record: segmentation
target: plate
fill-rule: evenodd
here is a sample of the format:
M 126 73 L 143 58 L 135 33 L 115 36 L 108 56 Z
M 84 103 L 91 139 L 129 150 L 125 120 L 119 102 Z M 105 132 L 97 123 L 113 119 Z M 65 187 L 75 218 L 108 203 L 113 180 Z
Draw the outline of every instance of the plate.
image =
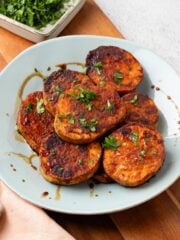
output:
M 0 128 L 0 177 L 10 188 L 20 196 L 32 203 L 44 208 L 60 212 L 75 214 L 99 214 L 113 212 L 127 209 L 140 204 L 156 196 L 165 190 L 179 177 L 180 169 L 180 113 L 179 109 L 180 103 L 180 97 L 179 93 L 180 85 L 180 79 L 174 70 L 165 62 L 159 57 L 150 51 L 142 48 L 129 41 L 109 37 L 91 36 L 86 35 L 84 36 L 78 35 L 76 36 L 68 36 L 46 41 L 36 45 L 26 50 L 14 59 L 2 72 L 0 76 L 1 87 L 0 90 L 0 103 L 1 101 L 0 116 L 1 121 Z M 70 62 L 79 62 L 84 63 L 88 51 L 101 45 L 112 45 L 120 47 L 132 53 L 140 62 L 144 69 L 144 79 L 138 90 L 146 93 L 153 98 L 159 109 L 160 113 L 160 119 L 159 130 L 164 137 L 166 150 L 166 158 L 164 164 L 158 174 L 149 181 L 141 186 L 134 188 L 127 188 L 114 183 L 112 184 L 99 184 L 85 183 L 74 186 L 59 187 L 44 180 L 39 171 L 39 161 L 38 157 L 34 157 L 31 150 L 26 143 L 22 142 L 15 133 L 16 118 L 18 103 L 19 90 L 24 80 L 28 76 L 37 69 L 46 75 L 58 68 L 55 65 Z M 23 90 L 23 97 L 33 91 L 42 89 L 42 82 L 40 78 L 36 77 L 29 81 Z M 72 65 L 71 69 L 77 69 L 77 67 Z
M 58 34 L 62 31 L 81 9 L 85 2 L 85 0 L 71 0 L 67 3 L 65 3 L 64 9 L 65 13 L 61 16 L 59 20 L 58 20 L 53 24 L 49 24 L 45 27 L 39 30 L 21 23 L 1 14 L 0 15 L 0 26 L 22 37 L 34 42 L 38 42 L 42 41 L 58 36 Z

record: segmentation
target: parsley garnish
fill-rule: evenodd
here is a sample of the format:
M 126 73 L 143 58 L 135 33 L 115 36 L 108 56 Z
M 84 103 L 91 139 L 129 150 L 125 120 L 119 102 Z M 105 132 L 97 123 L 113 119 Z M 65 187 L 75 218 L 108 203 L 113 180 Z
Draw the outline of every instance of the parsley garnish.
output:
M 0 13 L 20 22 L 32 27 L 39 29 L 46 26 L 46 25 L 50 23 L 51 24 L 55 23 L 65 12 L 65 10 L 64 5 L 67 0 L 38 0 L 34 1 L 30 0 L 4 0 L 6 1 L 1 1 L 0 6 Z
M 145 151 L 146 150 L 142 149 L 139 154 L 140 156 L 144 156 L 145 155 Z
M 62 88 L 58 85 L 55 87 L 55 93 L 56 91 L 57 95 L 61 95 L 63 92 Z
M 106 107 L 109 112 L 112 112 L 114 108 L 114 104 L 108 100 L 107 101 L 107 107 Z
M 73 115 L 71 113 L 69 116 L 69 122 L 70 124 L 74 124 L 75 123 L 75 119 Z
M 69 118 L 69 122 L 70 124 L 74 124 L 75 123 L 75 119 L 73 115 L 69 113 L 65 113 L 67 114 L 59 114 L 58 117 L 61 121 L 61 119 Z
M 67 114 L 59 114 L 58 117 L 59 119 L 63 119 L 67 117 L 69 113 Z
M 86 107 L 88 111 L 91 111 L 93 106 L 93 104 L 92 103 L 88 103 L 87 105 L 86 103 Z
M 101 71 L 100 73 L 100 69 L 101 69 L 103 65 L 102 62 L 95 62 L 97 63 L 93 63 L 95 64 L 93 65 L 98 75 L 100 75 Z
M 97 122 L 96 118 L 95 118 L 91 119 L 91 120 L 89 124 L 89 127 L 90 131 L 95 132 L 96 130 L 96 125 L 98 124 L 98 120 Z
M 58 166 L 56 170 L 60 172 L 62 172 L 64 169 L 64 167 L 62 167 Z
M 83 66 L 83 73 L 86 74 L 88 69 L 88 66 Z
M 100 87 L 104 87 L 106 84 L 106 82 L 102 80 L 99 82 Z
M 117 71 L 117 72 L 114 73 L 114 80 L 116 84 L 120 84 L 121 81 L 123 77 L 123 74 L 122 73 Z
M 57 154 L 55 149 L 51 149 L 50 152 L 50 156 L 56 156 L 56 154 Z
M 135 104 L 136 104 L 138 100 L 138 96 L 136 95 L 134 95 L 132 99 L 131 98 L 130 103 Z
M 34 106 L 32 103 L 29 103 L 26 107 L 25 111 L 28 113 L 32 111 Z
M 139 155 L 137 159 L 140 161 L 142 160 L 146 152 L 143 148 L 141 151 L 140 149 Z
M 97 95 L 96 93 L 90 90 L 85 90 L 81 88 L 78 88 L 79 92 L 79 94 L 78 94 L 74 92 L 71 93 L 71 96 L 75 98 L 77 100 L 84 103 L 88 103 L 93 100 L 96 99 Z
M 114 137 L 110 135 L 111 136 L 105 137 L 104 143 L 103 141 L 102 146 L 104 148 L 108 148 L 114 150 L 115 150 L 122 144 L 117 143 L 117 141 Z
M 139 145 L 138 144 L 138 133 L 136 132 L 132 132 L 131 135 L 131 139 L 135 146 Z
M 83 165 L 84 161 L 82 159 L 78 159 L 78 165 Z
M 94 160 L 89 160 L 89 164 L 93 165 L 94 164 Z
M 45 112 L 45 107 L 43 105 L 43 99 L 38 99 L 37 101 L 36 110 L 38 114 L 41 114 Z
M 80 117 L 79 120 L 80 124 L 85 128 L 89 129 L 90 131 L 95 132 L 96 131 L 96 127 L 98 123 L 99 122 L 95 119 L 97 118 L 92 118 L 88 123 L 87 121 L 84 117 Z
M 79 121 L 82 126 L 86 128 L 88 127 L 87 120 L 85 118 L 81 117 L 80 119 L 79 117 Z

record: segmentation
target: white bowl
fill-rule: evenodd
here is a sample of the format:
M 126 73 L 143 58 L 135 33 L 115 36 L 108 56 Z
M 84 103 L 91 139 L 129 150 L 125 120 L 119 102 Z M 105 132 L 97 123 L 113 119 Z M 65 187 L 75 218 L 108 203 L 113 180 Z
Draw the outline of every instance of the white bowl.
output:
M 67 25 L 74 17 L 79 11 L 81 9 L 85 2 L 85 0 L 70 0 L 70 2 L 66 4 L 65 5 L 65 12 L 55 24 L 48 24 L 47 26 L 40 30 L 38 30 L 34 28 L 14 20 L 2 14 L 0 14 L 0 26 L 22 37 L 34 42 L 38 42 L 46 40 L 57 36 Z

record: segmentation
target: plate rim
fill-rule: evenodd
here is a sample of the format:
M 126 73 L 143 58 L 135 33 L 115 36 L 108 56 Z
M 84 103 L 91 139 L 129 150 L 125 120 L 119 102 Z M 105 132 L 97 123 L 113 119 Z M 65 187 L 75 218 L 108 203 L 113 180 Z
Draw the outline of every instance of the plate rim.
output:
M 179 77 L 180 77 L 180 76 L 177 71 L 173 68 L 172 64 L 170 63 L 161 56 L 155 52 L 151 49 L 147 47 L 142 46 L 139 44 L 133 41 L 126 39 L 118 37 L 115 37 L 103 35 L 81 34 L 71 34 L 69 35 L 61 36 L 49 39 L 36 43 L 31 46 L 28 47 L 21 52 L 10 61 L 7 64 L 0 73 L 0 77 L 9 66 L 19 58 L 33 49 L 37 48 L 41 45 L 45 45 L 50 42 L 54 42 L 63 40 L 64 39 L 75 38 L 73 39 L 80 38 L 87 38 L 98 39 L 102 38 L 112 40 L 118 41 L 122 42 L 127 43 L 143 50 L 147 50 L 155 55 L 167 65 L 171 67 L 175 74 Z
M 7 181 L 7 180 L 3 178 L 1 172 L 0 173 L 0 179 L 15 193 L 23 199 L 31 203 L 36 206 L 50 210 L 57 212 L 69 214 L 93 215 L 97 215 L 102 214 L 111 213 L 128 209 L 137 206 L 154 198 L 163 192 L 173 184 L 179 177 L 178 174 L 175 179 L 167 185 L 162 188 L 161 191 L 157 191 L 156 193 L 151 195 L 142 201 L 140 201 L 134 204 L 132 204 L 126 207 L 113 208 L 113 210 L 111 206 L 108 210 L 94 211 L 88 210 L 90 211 L 78 211 L 74 210 L 72 213 L 72 211 L 57 209 L 59 210 L 52 208 L 54 207 L 44 206 L 47 204 L 40 204 L 33 200 L 25 197 L 20 191 L 16 191 Z M 155 53 L 146 48 L 144 48 L 131 41 L 124 39 L 117 38 L 104 36 L 92 35 L 69 35 L 62 37 L 48 40 L 44 42 L 39 43 L 28 48 L 23 51 L 19 54 L 2 70 L 0 74 L 0 78 L 11 66 L 11 65 L 24 55 L 26 54 L 33 49 L 39 48 L 40 45 L 45 45 L 49 43 L 47 42 L 52 42 L 61 41 L 62 39 L 77 38 L 97 38 L 95 39 L 105 38 L 110 40 L 114 40 L 127 43 L 141 49 L 145 49 L 153 53 Z M 170 64 L 169 64 L 156 54 L 155 55 L 162 60 L 171 67 L 174 72 L 176 73 L 176 71 L 172 68 Z

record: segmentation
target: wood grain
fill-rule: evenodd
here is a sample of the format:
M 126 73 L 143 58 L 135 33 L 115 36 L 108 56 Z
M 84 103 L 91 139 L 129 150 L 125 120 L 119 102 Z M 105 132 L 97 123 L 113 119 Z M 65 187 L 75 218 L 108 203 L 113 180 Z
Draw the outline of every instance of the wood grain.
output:
M 176 206 L 172 203 L 165 192 L 157 197 L 150 201 L 146 202 L 146 203 L 132 209 L 125 211 L 113 214 L 111 214 L 111 218 L 121 233 L 124 239 L 133 240 L 143 240 L 147 239 L 156 240 L 162 239 L 163 240 L 167 239 L 172 240 L 177 240 L 178 235 L 180 238 L 180 215 Z
M 5 30 L 5 29 L 0 28 L 0 53 L 6 62 L 8 63 L 21 52 L 25 49 L 32 45 L 33 43 L 14 34 Z
M 169 190 L 173 195 L 180 204 L 180 182 L 178 179 L 169 189 Z
M 78 216 L 66 215 L 47 211 L 48 215 L 70 232 L 75 237 L 79 240 L 89 239 L 90 240 L 97 240 L 101 239 L 106 240 L 144 240 L 148 239 L 155 240 L 176 240 L 180 239 L 180 211 L 178 210 L 180 202 L 180 181 L 176 181 L 176 183 L 165 192 L 153 199 L 137 207 L 124 211 L 108 215 L 96 216 Z M 123 37 L 92 0 L 87 0 L 87 2 L 79 13 L 60 35 L 60 36 L 76 34 L 88 34 L 110 36 L 122 38 Z M 25 49 L 34 44 L 33 43 L 15 35 L 1 28 L 0 29 L 0 71 L 16 56 Z
M 4 58 L 0 52 L 0 72 L 7 64 L 6 60 Z
M 50 217 L 51 216 L 62 226 L 69 232 L 79 240 L 101 240 L 99 239 L 108 240 L 121 240 L 125 239 L 121 236 L 121 234 L 108 216 L 109 215 L 93 216 L 71 215 L 57 214 L 59 213 L 54 214 L 50 213 Z

